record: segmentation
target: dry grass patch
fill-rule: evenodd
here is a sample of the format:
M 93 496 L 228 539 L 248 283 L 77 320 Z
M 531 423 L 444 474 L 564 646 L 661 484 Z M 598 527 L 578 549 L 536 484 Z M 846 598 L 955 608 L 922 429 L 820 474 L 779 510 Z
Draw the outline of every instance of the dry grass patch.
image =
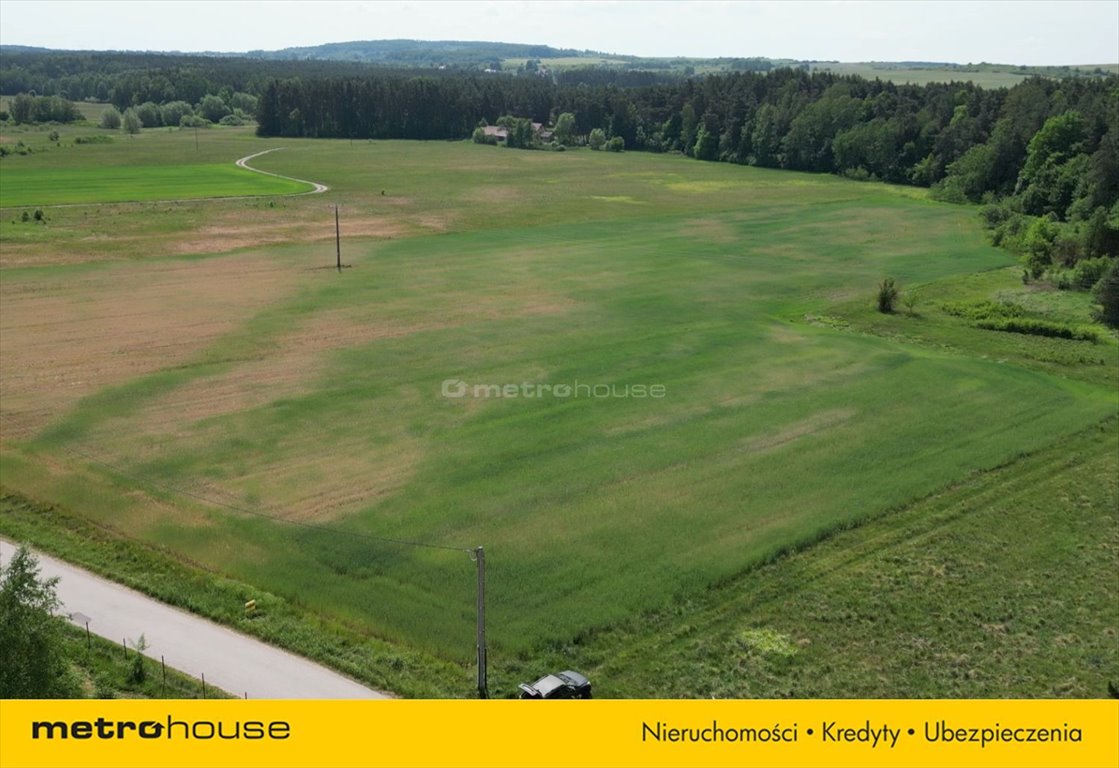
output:
M 170 247 L 169 252 L 177 255 L 218 253 L 237 249 L 282 244 L 334 241 L 333 214 L 324 214 L 316 219 L 290 220 L 284 223 L 270 222 L 263 223 L 238 221 L 231 217 L 225 217 L 221 223 L 205 226 L 176 240 Z M 347 217 L 342 233 L 345 238 L 357 237 L 383 239 L 401 237 L 411 230 L 405 221 L 387 216 Z
M 723 245 L 739 244 L 744 242 L 744 237 L 722 218 L 698 218 L 688 221 L 680 230 L 680 234 L 690 240 L 693 239 Z
M 81 278 L 39 278 L 34 284 L 13 278 L 0 282 L 0 336 L 3 340 L 3 365 L 0 369 L 0 431 L 5 441 L 29 437 L 84 396 L 152 372 L 183 364 L 212 342 L 240 325 L 259 309 L 294 287 L 298 276 L 261 256 L 239 256 L 188 263 L 168 262 L 85 273 Z

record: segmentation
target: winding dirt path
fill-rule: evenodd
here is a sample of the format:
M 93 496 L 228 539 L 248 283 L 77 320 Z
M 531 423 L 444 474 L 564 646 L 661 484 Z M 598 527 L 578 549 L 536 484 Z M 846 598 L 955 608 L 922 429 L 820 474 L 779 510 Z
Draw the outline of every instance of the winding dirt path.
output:
M 248 165 L 248 161 L 260 156 L 276 151 L 284 149 L 283 147 L 274 147 L 242 158 L 235 161 L 235 165 L 250 171 L 274 177 L 313 185 L 314 189 L 310 191 L 296 194 L 291 196 L 318 194 L 328 191 L 329 187 L 320 183 L 308 180 L 300 179 L 262 170 Z
M 36 207 L 50 209 L 137 204 L 161 204 L 203 202 L 219 200 L 242 200 L 269 197 L 290 197 L 320 194 L 330 190 L 327 185 L 304 179 L 300 179 L 258 169 L 248 165 L 248 161 L 265 154 L 284 149 L 284 147 L 273 147 L 236 160 L 234 165 L 249 171 L 274 177 L 312 185 L 314 189 L 304 192 L 274 195 L 248 195 L 181 198 L 154 200 L 130 200 L 114 201 L 10 206 L 0 207 L 1 210 Z

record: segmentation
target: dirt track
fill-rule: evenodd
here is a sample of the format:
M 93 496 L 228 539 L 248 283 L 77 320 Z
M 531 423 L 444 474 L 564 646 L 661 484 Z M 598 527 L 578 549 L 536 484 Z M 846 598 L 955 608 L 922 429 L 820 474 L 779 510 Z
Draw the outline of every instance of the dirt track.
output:
M 269 149 L 247 156 L 235 161 L 236 165 L 247 170 L 266 175 L 313 185 L 314 189 L 310 191 L 298 194 L 319 194 L 328 191 L 329 187 L 323 184 L 312 181 L 299 179 L 261 170 L 247 165 L 248 161 L 265 154 L 282 149 L 282 147 L 278 147 Z

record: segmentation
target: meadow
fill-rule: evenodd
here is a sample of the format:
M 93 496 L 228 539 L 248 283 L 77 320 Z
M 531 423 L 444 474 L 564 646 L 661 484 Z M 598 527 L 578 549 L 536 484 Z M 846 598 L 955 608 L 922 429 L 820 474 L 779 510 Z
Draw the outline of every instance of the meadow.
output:
M 280 195 L 310 191 L 310 185 L 255 173 L 229 164 L 222 165 L 132 166 L 109 169 L 70 170 L 66 169 L 18 168 L 5 171 L 4 185 L 0 190 L 0 207 L 119 202 L 263 195 Z
M 0 317 L 4 362 L 0 377 L 2 486 L 199 569 L 258 588 L 324 621 L 465 666 L 473 655 L 474 567 L 467 549 L 487 549 L 490 653 L 526 667 L 558 648 L 634 629 L 631 621 L 717 595 L 762 564 L 864 524 L 889 527 L 899 511 L 1101 424 L 1115 414 L 1119 343 L 1106 331 L 1098 342 L 1024 338 L 973 329 L 942 311 L 941 302 L 1022 293 L 1011 256 L 986 244 L 974 210 L 930 201 L 920 190 L 645 154 L 520 152 L 461 143 L 256 140 L 246 129 L 213 129 L 195 140 L 188 132 L 145 132 L 139 141 L 57 148 L 2 160 L 5 194 L 22 195 L 18 181 L 57 173 L 115 174 L 122 166 L 211 166 L 281 145 L 254 166 L 331 186 L 323 196 L 51 208 L 43 222 L 23 222 L 7 207 L 0 218 Z M 874 286 L 887 273 L 924 297 L 914 316 L 873 312 Z M 650 668 L 636 651 L 631 671 L 603 665 L 614 678 L 636 677 L 616 695 L 667 692 L 635 679 Z M 334 204 L 341 210 L 344 271 L 334 270 Z M 1042 314 L 1087 312 L 1021 297 Z M 30 530 L 5 512 L 0 528 Z

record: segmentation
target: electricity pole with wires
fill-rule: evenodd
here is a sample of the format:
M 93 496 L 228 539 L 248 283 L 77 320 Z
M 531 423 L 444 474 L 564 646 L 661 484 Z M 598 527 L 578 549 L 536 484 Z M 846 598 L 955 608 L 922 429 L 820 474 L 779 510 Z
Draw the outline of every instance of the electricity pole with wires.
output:
M 485 631 L 485 560 L 483 547 L 479 546 L 474 549 L 474 559 L 477 565 L 477 632 L 478 694 L 480 699 L 488 699 L 487 662 Z
M 342 268 L 342 265 L 340 253 L 340 236 L 339 213 L 338 205 L 336 203 L 335 207 L 336 229 L 336 259 L 337 271 L 341 272 Z

